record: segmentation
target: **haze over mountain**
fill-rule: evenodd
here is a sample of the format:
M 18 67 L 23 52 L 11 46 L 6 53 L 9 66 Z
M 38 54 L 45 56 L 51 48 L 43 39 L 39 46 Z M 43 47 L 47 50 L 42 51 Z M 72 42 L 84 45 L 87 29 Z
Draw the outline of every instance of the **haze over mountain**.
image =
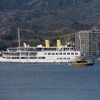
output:
M 0 31 L 1 35 L 0 36 L 1 40 L 5 40 L 9 41 L 11 40 L 15 40 L 15 36 L 16 30 L 19 26 L 22 29 L 26 29 L 33 30 L 33 32 L 46 35 L 46 33 L 61 33 L 66 34 L 66 33 L 82 29 L 86 29 L 91 28 L 94 26 L 100 26 L 100 0 L 0 0 Z M 32 34 L 26 34 L 27 37 L 31 38 Z

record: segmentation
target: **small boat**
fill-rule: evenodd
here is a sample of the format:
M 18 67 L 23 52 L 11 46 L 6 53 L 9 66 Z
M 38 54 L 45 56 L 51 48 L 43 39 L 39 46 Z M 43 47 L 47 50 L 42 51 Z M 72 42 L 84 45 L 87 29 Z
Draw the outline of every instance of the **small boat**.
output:
M 67 65 L 75 67 L 87 66 L 91 66 L 95 64 L 95 62 L 93 61 L 80 60 L 79 60 L 75 62 L 71 62 Z

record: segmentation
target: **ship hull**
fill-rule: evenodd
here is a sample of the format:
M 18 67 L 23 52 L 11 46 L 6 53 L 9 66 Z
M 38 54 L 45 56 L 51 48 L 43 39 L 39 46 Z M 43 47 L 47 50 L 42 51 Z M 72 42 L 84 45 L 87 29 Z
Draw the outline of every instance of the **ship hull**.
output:
M 76 58 L 70 58 L 70 60 L 61 60 L 49 59 L 51 58 L 42 60 L 40 59 L 34 59 L 36 60 L 32 59 L 7 59 L 0 57 L 0 62 L 14 63 L 63 63 L 72 62 L 76 60 Z

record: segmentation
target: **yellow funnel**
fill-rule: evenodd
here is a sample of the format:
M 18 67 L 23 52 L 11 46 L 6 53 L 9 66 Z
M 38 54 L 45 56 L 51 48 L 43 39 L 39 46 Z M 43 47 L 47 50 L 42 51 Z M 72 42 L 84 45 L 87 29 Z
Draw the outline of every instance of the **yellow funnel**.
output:
M 45 45 L 47 48 L 50 47 L 50 43 L 48 39 L 45 40 Z
M 60 48 L 61 46 L 61 40 L 59 38 L 57 41 L 57 47 Z

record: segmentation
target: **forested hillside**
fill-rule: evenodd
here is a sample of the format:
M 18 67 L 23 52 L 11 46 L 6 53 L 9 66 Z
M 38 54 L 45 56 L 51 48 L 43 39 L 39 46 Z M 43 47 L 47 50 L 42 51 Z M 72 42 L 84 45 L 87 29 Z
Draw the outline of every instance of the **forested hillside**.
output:
M 82 29 L 86 29 L 91 28 L 94 26 L 100 27 L 100 1 L 98 0 L 0 0 L 0 49 L 5 48 L 11 46 L 16 46 L 17 44 L 17 29 L 19 26 L 21 35 L 21 41 L 23 42 L 27 42 L 31 44 L 35 44 L 39 43 L 41 44 L 44 40 L 45 38 L 49 38 L 52 40 L 53 44 L 56 38 L 61 38 L 64 40 L 63 41 L 67 39 L 74 39 L 72 33 Z

